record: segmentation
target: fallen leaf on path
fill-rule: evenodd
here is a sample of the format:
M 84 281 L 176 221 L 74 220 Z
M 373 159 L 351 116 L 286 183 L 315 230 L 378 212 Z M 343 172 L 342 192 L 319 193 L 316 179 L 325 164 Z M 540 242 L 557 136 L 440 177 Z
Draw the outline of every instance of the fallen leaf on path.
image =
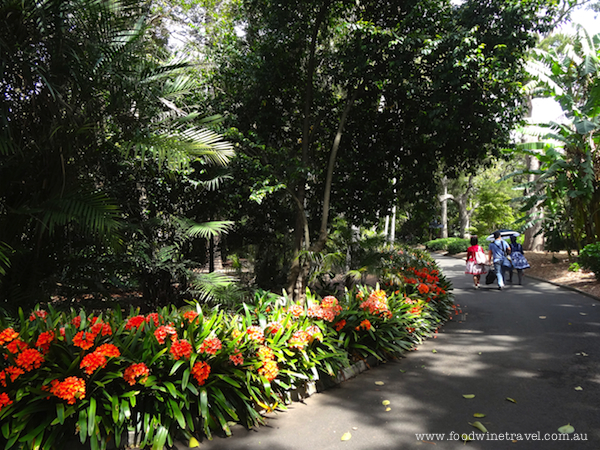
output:
M 400 369 L 401 374 L 402 373 L 405 373 L 406 371 L 402 369 Z
M 475 395 L 473 394 L 463 394 L 463 397 L 467 399 L 471 399 L 475 397 Z
M 580 386 L 576 386 L 578 387 L 573 388 L 578 391 L 582 391 L 584 389 Z
M 509 397 L 507 397 L 506 400 L 511 402 L 513 403 L 517 403 L 517 401 Z
M 359 428 L 357 427 L 352 427 L 353 430 L 357 430 Z
M 377 385 L 381 386 L 385 384 L 383 381 L 377 381 L 376 380 L 375 385 Z
M 385 411 L 388 412 L 386 411 L 391 411 L 391 409 L 389 406 L 388 409 L 387 407 Z
M 474 413 L 473 416 L 477 418 L 482 418 L 486 416 L 485 414 L 481 413 Z
M 383 400 L 382 403 L 382 405 L 386 406 L 390 405 L 391 402 L 388 400 Z
M 546 319 L 546 316 L 539 316 L 540 319 Z
M 347 441 L 351 439 L 351 433 L 349 432 L 347 432 L 343 434 L 341 438 L 342 441 Z
M 437 353 L 437 350 L 436 349 L 432 349 L 432 353 Z
M 200 446 L 199 442 L 196 438 L 192 437 L 189 439 L 188 446 L 190 448 L 196 448 Z
M 569 434 L 574 432 L 575 430 L 573 426 L 569 424 L 566 425 L 559 428 L 558 429 L 559 432 L 565 434 Z
M 472 439 L 465 433 L 464 432 L 461 436 L 461 439 L 465 442 L 471 441 Z
M 580 312 L 579 314 L 583 316 L 586 316 L 588 314 L 586 313 Z
M 480 422 L 479 421 L 475 421 L 475 422 L 469 424 L 483 432 L 486 433 L 488 432 L 487 428 Z

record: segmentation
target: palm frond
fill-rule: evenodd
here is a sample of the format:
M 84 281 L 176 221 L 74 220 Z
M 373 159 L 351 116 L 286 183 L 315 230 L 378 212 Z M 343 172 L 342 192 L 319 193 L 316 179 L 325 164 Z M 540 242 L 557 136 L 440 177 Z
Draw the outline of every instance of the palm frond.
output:
M 13 252 L 13 249 L 7 244 L 3 242 L 0 242 L 0 275 L 5 275 L 7 270 L 10 266 L 10 256 Z
M 184 234 L 191 238 L 196 238 L 198 237 L 207 239 L 211 237 L 220 235 L 228 232 L 235 223 L 231 221 L 216 221 L 201 223 L 197 223 L 189 219 L 183 219 L 177 218 L 175 219 L 181 227 Z

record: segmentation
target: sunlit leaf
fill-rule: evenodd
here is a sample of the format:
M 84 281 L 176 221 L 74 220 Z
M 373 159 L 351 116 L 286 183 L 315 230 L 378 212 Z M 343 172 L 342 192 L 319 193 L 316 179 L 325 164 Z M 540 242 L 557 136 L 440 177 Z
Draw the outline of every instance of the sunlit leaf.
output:
M 513 403 L 517 403 L 516 400 L 513 399 L 509 397 L 507 397 L 506 400 L 511 402 Z
M 475 413 L 474 412 L 473 417 L 480 418 L 486 417 L 486 415 L 482 413 Z
M 480 422 L 478 421 L 476 421 L 472 423 L 469 422 L 469 424 L 483 432 L 486 433 L 488 432 L 487 428 Z
M 588 314 L 586 313 L 580 312 L 579 314 L 583 316 L 586 316 Z
M 347 441 L 351 439 L 351 433 L 349 432 L 347 432 L 343 434 L 341 438 L 342 441 Z
M 200 446 L 200 444 L 198 440 L 196 438 L 192 437 L 189 439 L 188 446 L 190 448 L 196 448 Z
M 471 399 L 475 397 L 475 394 L 463 394 L 463 397 L 467 399 Z
M 436 349 L 432 349 L 432 353 L 437 353 L 437 350 Z
M 575 431 L 574 427 L 570 424 L 568 424 L 559 428 L 558 429 L 559 432 L 565 434 L 569 434 L 574 432 Z
M 376 381 L 375 384 L 381 386 L 385 384 L 383 381 Z
M 383 400 L 382 402 L 382 406 L 383 405 L 385 406 L 390 405 L 391 402 L 388 400 Z
M 578 387 L 573 388 L 578 391 L 582 391 L 584 389 L 580 386 L 576 386 Z
M 540 319 L 546 319 L 546 316 L 539 316 Z
M 385 411 L 388 412 L 386 411 L 391 411 L 391 408 L 389 407 L 387 407 Z

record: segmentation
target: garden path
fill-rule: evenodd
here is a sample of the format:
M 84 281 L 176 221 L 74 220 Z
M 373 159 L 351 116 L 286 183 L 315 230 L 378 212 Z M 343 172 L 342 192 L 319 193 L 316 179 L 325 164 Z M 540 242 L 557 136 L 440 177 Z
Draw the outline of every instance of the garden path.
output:
M 388 449 L 464 449 L 464 442 L 449 439 L 451 432 L 484 435 L 468 423 L 480 421 L 497 440 L 472 441 L 467 444 L 471 450 L 519 449 L 596 450 L 600 447 L 600 301 L 545 282 L 526 278 L 522 286 L 509 286 L 501 292 L 491 287 L 474 291 L 470 277 L 464 274 L 464 261 L 436 255 L 436 259 L 446 275 L 452 279 L 457 303 L 463 311 L 443 327 L 437 337 L 426 342 L 400 360 L 386 363 L 367 371 L 337 387 L 290 406 L 289 411 L 270 415 L 267 426 L 251 431 L 235 426 L 233 437 L 202 442 L 200 448 L 208 450 L 267 449 L 271 450 Z M 578 442 L 525 440 L 525 433 L 544 435 L 558 433 L 557 428 L 570 423 L 577 433 L 584 433 L 587 440 Z M 416 436 L 422 433 L 445 433 L 444 440 L 434 436 Z M 351 433 L 349 441 L 340 440 L 345 433 Z M 474 413 L 487 414 L 484 418 L 473 418 Z M 463 394 L 474 394 L 475 398 L 465 399 Z M 389 407 L 381 404 L 388 399 Z

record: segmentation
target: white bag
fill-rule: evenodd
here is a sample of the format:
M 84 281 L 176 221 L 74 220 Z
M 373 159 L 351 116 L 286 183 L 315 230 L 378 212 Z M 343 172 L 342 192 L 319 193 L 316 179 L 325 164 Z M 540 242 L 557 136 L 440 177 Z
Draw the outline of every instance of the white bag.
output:
M 476 252 L 475 253 L 475 260 L 477 264 L 484 265 L 488 264 L 488 259 L 484 252 L 480 249 Z

